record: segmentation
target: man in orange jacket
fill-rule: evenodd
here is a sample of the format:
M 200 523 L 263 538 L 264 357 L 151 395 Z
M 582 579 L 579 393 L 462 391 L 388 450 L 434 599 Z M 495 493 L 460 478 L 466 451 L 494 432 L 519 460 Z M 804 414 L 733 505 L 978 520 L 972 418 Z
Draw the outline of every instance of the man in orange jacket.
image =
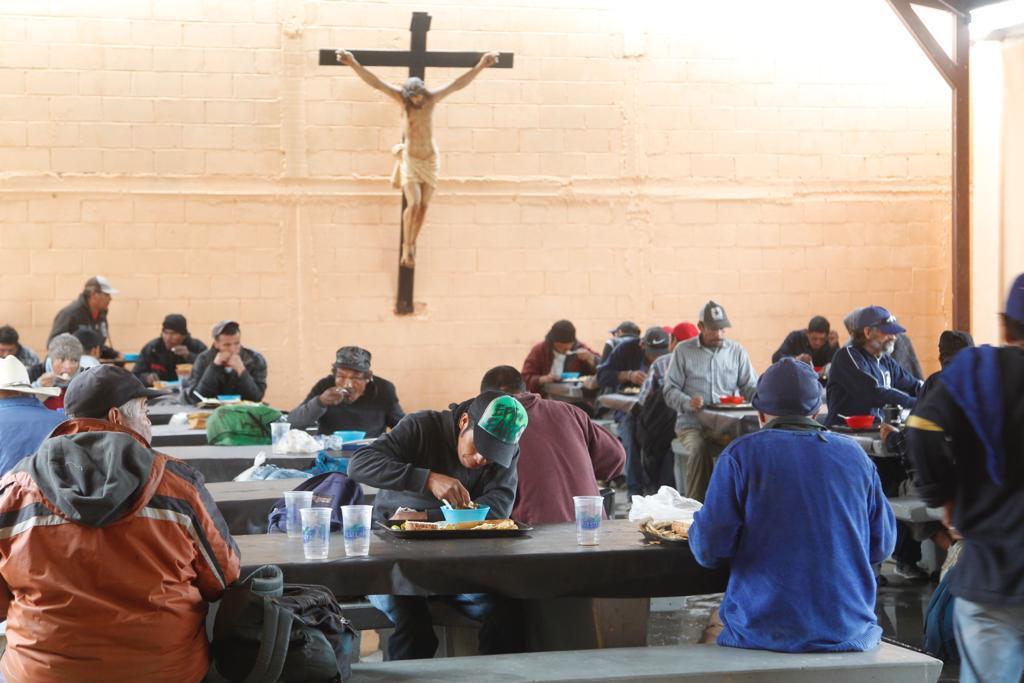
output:
M 76 376 L 67 389 L 65 407 L 70 419 L 57 427 L 35 454 L 24 460 L 0 480 L 0 618 L 6 617 L 8 646 L 0 665 L 0 672 L 8 683 L 56 683 L 64 681 L 118 683 L 132 681 L 199 683 L 208 672 L 209 656 L 204 624 L 208 602 L 218 600 L 226 586 L 239 577 L 240 560 L 237 548 L 199 473 L 180 461 L 153 451 L 149 446 L 151 426 L 144 407 L 149 391 L 130 372 L 115 366 L 102 366 Z

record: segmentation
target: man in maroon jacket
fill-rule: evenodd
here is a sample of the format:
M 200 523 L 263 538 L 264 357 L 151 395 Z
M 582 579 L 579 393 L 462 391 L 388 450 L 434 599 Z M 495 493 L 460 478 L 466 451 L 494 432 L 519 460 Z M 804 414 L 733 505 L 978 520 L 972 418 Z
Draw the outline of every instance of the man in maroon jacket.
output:
M 578 372 L 582 375 L 594 375 L 598 360 L 597 354 L 591 349 L 577 340 L 575 326 L 569 320 L 560 320 L 553 324 L 543 340 L 534 345 L 523 364 L 522 374 L 527 390 L 538 393 L 544 384 L 560 381 L 563 372 Z
M 593 423 L 583 410 L 566 402 L 545 399 L 527 391 L 521 374 L 512 366 L 498 366 L 488 371 L 481 381 L 481 391 L 494 390 L 512 394 L 526 409 L 530 422 L 519 441 L 518 488 L 511 518 L 529 524 L 572 522 L 575 518 L 573 496 L 599 496 L 598 480 L 610 480 L 622 473 L 625 461 L 625 452 L 621 443 L 607 431 Z

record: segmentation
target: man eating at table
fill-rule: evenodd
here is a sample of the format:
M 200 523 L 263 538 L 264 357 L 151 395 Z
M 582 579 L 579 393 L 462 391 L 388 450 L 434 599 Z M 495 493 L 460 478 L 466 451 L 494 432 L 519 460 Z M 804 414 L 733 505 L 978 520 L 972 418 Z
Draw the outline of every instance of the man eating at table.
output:
M 839 348 L 837 331 L 831 329 L 829 321 L 824 316 L 816 315 L 810 321 L 805 329 L 790 332 L 772 356 L 773 364 L 786 357 L 792 357 L 818 368 L 826 366 Z
M 723 452 L 712 475 L 704 507 L 695 513 L 688 544 L 697 562 L 710 569 L 727 563 L 731 575 L 718 613 L 720 624 L 712 617 L 712 628 L 722 627 L 716 643 L 721 646 L 789 652 L 869 651 L 879 644 L 882 633 L 875 614 L 876 589 L 872 566 L 888 557 L 895 544 L 895 518 L 872 463 L 855 440 L 829 432 L 813 418 L 821 405 L 820 384 L 811 366 L 787 357 L 769 368 L 759 380 L 753 401 L 763 429 L 733 441 Z
M 200 395 L 206 398 L 214 398 L 220 395 L 239 395 L 242 400 L 258 402 L 262 400 L 267 386 L 267 362 L 260 352 L 242 346 L 240 326 L 237 321 L 224 320 L 217 323 L 212 330 L 213 346 L 197 356 L 190 377 L 190 385 L 185 395 L 189 403 L 198 403 Z
M 749 401 L 756 389 L 757 376 L 746 351 L 740 344 L 726 338 L 726 330 L 732 326 L 723 307 L 713 301 L 708 301 L 698 314 L 698 336 L 678 344 L 673 352 L 663 387 L 663 393 L 666 404 L 677 411 L 676 430 L 686 457 L 686 497 L 703 501 L 716 459 L 726 443 L 722 436 L 705 429 L 697 414 L 706 407 L 720 401 L 723 396 L 739 393 Z
M 525 360 L 522 369 L 523 378 L 529 391 L 539 393 L 544 384 L 561 381 L 562 372 L 577 372 L 583 375 L 593 374 L 596 370 L 597 362 L 596 352 L 577 340 L 575 327 L 569 320 L 560 320 L 553 324 L 543 340 L 534 345 Z
M 870 415 L 880 419 L 884 405 L 893 404 L 905 408 L 913 408 L 918 393 L 923 383 L 904 370 L 891 355 L 897 335 L 907 332 L 888 310 L 880 306 L 870 306 L 858 310 L 852 323 L 853 335 L 851 342 L 836 353 L 833 359 L 826 388 L 827 394 L 828 414 L 825 421 L 826 427 L 845 423 L 843 416 Z
M 347 468 L 350 479 L 379 489 L 374 504 L 374 520 L 387 521 L 400 506 L 427 511 L 430 519 L 440 519 L 442 500 L 461 508 L 472 502 L 489 507 L 488 519 L 506 519 L 511 512 L 516 493 L 519 440 L 528 423 L 527 412 L 515 398 L 496 391 L 488 391 L 443 411 L 421 411 L 407 415 L 396 427 L 353 455 Z M 367 598 L 396 625 L 387 645 L 391 660 L 433 657 L 437 647 L 427 597 L 406 595 L 372 595 Z M 478 640 L 481 654 L 494 654 L 521 651 L 524 642 L 518 603 L 482 594 L 433 597 L 447 602 L 482 624 Z
M 332 369 L 332 374 L 321 379 L 313 387 L 302 404 L 289 413 L 288 420 L 293 429 L 302 429 L 317 425 L 321 434 L 331 434 L 339 430 L 353 430 L 364 431 L 368 437 L 375 438 L 390 428 L 394 428 L 405 414 L 399 402 L 394 384 L 387 380 L 374 375 L 371 369 L 372 354 L 367 350 L 356 346 L 346 346 L 338 349 Z

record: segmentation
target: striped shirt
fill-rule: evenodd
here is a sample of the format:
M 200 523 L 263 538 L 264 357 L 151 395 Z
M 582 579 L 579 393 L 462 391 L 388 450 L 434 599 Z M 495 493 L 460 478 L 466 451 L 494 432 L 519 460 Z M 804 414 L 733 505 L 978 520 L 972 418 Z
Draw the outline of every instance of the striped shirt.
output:
M 727 339 L 717 348 L 702 346 L 699 336 L 679 343 L 672 354 L 663 388 L 666 404 L 678 412 L 676 430 L 702 427 L 696 416 L 688 405 L 693 396 L 702 396 L 705 405 L 715 404 L 723 395 L 731 395 L 737 390 L 749 401 L 754 395 L 758 377 L 744 348 L 734 341 Z

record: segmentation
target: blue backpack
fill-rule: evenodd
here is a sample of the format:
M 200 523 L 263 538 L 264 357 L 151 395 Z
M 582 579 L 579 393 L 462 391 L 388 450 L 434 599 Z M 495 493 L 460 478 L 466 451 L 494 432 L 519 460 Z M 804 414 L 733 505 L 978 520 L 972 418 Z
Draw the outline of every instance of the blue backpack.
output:
M 302 481 L 294 490 L 299 491 L 313 491 L 313 507 L 331 507 L 331 533 L 342 530 L 340 507 L 344 505 L 357 505 L 363 502 L 363 492 L 361 486 L 345 474 L 338 472 L 327 472 Z M 286 533 L 286 514 L 284 497 L 275 502 L 268 518 L 268 533 Z

